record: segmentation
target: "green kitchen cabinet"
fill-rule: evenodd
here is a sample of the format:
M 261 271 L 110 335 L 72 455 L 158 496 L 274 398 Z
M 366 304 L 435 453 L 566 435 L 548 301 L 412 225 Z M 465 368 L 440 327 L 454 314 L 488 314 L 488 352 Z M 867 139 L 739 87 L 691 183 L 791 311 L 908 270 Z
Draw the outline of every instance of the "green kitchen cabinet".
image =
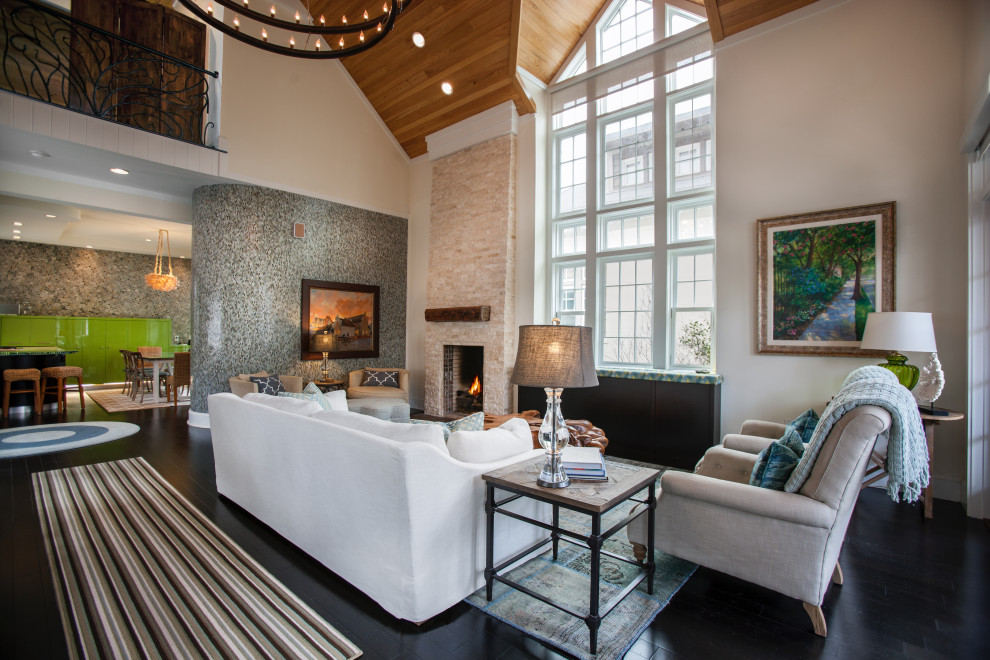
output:
M 149 339 L 149 319 L 128 319 L 128 331 L 129 335 L 128 342 L 126 347 L 132 351 L 137 351 L 139 347 L 150 346 Z
M 100 318 L 79 318 L 77 321 L 81 327 L 82 334 L 79 341 L 79 347 L 83 349 L 90 350 L 102 349 L 106 348 L 106 328 L 107 320 Z
M 0 328 L 0 344 L 7 346 L 26 346 L 30 345 L 30 317 L 24 316 L 4 316 Z
M 148 319 L 148 342 L 147 346 L 162 346 L 164 351 L 171 343 L 171 320 L 167 319 Z
M 88 348 L 80 351 L 81 359 L 81 365 L 84 371 L 83 380 L 85 384 L 101 384 L 113 379 L 107 379 L 106 360 L 107 350 L 102 348 Z
M 58 317 L 30 317 L 30 337 L 29 344 L 33 346 L 57 346 L 57 333 Z

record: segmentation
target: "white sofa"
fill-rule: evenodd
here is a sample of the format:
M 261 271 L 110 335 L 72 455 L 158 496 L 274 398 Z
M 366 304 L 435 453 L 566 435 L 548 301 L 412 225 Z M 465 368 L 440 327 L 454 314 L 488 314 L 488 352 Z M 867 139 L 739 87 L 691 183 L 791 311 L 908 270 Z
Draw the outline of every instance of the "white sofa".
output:
M 485 546 L 484 486 L 480 474 L 543 454 L 541 450 L 528 450 L 497 462 L 467 463 L 453 459 L 446 451 L 439 429 L 441 448 L 424 442 L 401 442 L 314 418 L 279 410 L 223 392 L 208 397 L 218 491 L 375 600 L 393 616 L 419 623 L 449 608 L 484 585 Z M 538 541 L 543 533 L 541 529 L 501 516 L 496 521 L 495 556 L 496 564 Z M 549 522 L 549 507 L 524 499 L 512 503 L 521 514 Z M 414 428 L 418 425 L 401 425 L 361 416 L 367 422 Z

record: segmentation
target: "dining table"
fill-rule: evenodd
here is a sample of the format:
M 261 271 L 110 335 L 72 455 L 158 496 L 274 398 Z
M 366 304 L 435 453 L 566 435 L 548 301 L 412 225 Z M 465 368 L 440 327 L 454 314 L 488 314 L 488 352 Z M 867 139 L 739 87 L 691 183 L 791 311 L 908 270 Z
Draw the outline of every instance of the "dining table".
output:
M 159 403 L 162 401 L 159 389 L 159 381 L 161 373 L 161 368 L 163 364 L 174 364 L 174 353 L 164 354 L 152 357 L 142 356 L 142 360 L 146 363 L 151 363 L 152 369 L 152 382 L 153 384 L 151 400 L 154 403 Z

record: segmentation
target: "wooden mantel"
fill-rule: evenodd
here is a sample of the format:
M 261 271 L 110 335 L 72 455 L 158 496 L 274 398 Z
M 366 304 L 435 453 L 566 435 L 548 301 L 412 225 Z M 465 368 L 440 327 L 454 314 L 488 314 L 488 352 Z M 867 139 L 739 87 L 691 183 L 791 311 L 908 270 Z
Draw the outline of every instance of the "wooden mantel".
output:
M 456 307 L 425 309 L 425 320 L 429 322 L 470 322 L 489 321 L 491 314 L 491 306 L 482 306 Z

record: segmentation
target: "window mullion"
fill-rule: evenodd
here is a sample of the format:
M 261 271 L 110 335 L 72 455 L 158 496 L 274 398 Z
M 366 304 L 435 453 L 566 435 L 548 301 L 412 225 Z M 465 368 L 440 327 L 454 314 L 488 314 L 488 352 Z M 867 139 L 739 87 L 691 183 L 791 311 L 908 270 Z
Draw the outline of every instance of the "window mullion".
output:
M 585 296 L 585 324 L 595 329 L 593 335 L 600 337 L 602 325 L 598 308 L 596 255 L 598 248 L 598 228 L 597 215 L 598 183 L 597 179 L 598 157 L 595 103 L 589 100 L 585 128 L 586 150 L 586 170 L 585 239 L 586 243 L 585 262 L 586 267 L 585 274 L 586 279 Z M 600 359 L 599 348 L 596 341 L 594 351 L 597 357 L 596 364 Z
M 667 129 L 666 112 L 666 76 L 656 76 L 654 80 L 653 124 L 654 128 L 654 239 L 655 243 L 653 265 L 654 291 L 653 368 L 666 368 L 669 364 L 667 334 L 671 308 L 667 279 L 668 270 L 666 262 L 668 236 L 667 217 L 667 168 L 671 138 Z

